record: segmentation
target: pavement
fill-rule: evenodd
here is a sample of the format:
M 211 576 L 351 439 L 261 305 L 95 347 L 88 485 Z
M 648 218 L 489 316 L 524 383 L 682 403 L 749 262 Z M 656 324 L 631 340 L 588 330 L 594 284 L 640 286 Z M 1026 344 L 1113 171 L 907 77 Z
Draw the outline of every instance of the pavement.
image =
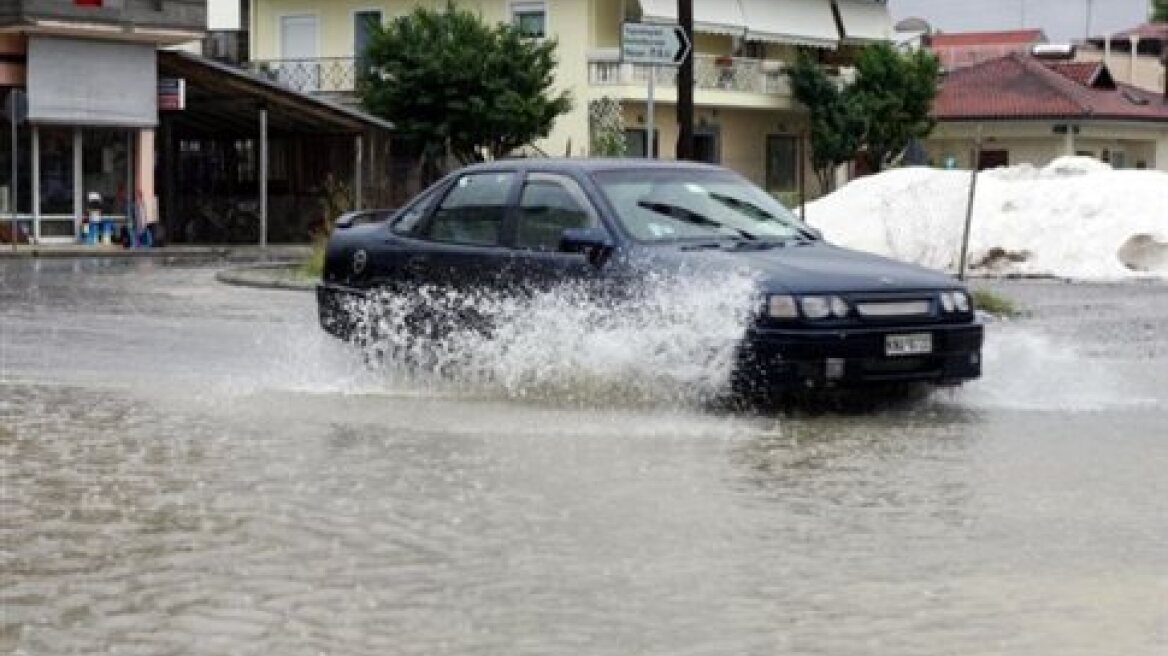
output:
M 310 245 L 284 244 L 264 246 L 240 245 L 177 245 L 149 248 L 125 248 L 118 246 L 99 246 L 78 244 L 18 245 L 14 246 L 0 244 L 0 258 L 152 258 L 206 260 L 221 260 L 240 263 L 301 261 L 310 254 Z

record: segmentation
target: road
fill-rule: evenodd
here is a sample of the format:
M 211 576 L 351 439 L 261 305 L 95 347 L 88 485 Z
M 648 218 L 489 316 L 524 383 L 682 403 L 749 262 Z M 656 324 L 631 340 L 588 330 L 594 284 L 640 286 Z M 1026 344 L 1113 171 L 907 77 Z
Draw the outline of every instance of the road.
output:
M 0 654 L 715 654 L 1163 656 L 1168 646 L 1168 284 L 995 283 L 1032 315 L 989 327 L 985 379 L 957 390 L 863 415 L 748 416 L 708 410 L 685 395 L 644 394 L 651 371 L 622 386 L 621 371 L 659 367 L 668 334 L 655 349 L 627 333 L 606 351 L 611 367 L 540 369 L 452 384 L 378 366 L 318 333 L 309 294 L 228 287 L 214 281 L 212 267 L 170 266 L 157 261 L 9 260 L 0 271 Z

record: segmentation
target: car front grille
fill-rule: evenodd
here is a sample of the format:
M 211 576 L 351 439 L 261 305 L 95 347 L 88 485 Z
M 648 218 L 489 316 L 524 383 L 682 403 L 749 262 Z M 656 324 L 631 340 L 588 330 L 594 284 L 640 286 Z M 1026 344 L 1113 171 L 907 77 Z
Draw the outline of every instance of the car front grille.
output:
M 922 299 L 913 300 L 861 301 L 856 303 L 856 310 L 861 317 L 868 318 L 885 318 L 916 317 L 927 316 L 931 314 L 931 301 Z

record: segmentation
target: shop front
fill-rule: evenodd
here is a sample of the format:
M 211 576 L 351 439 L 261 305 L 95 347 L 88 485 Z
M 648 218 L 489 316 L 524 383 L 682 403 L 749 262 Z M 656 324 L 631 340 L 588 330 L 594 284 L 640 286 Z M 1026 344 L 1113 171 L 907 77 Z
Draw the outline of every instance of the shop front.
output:
M 11 110 L 0 143 L 0 206 L 5 224 L 17 224 L 17 240 L 45 244 L 77 242 L 104 243 L 118 242 L 123 234 L 138 234 L 157 216 L 154 189 L 154 131 L 158 121 L 156 87 L 156 48 L 151 45 L 36 36 L 21 40 L 25 48 L 27 74 L 23 87 L 13 84 L 4 89 L 5 108 L 26 104 L 26 110 L 18 112 L 14 148 Z M 23 103 L 9 102 L 13 94 L 27 98 Z

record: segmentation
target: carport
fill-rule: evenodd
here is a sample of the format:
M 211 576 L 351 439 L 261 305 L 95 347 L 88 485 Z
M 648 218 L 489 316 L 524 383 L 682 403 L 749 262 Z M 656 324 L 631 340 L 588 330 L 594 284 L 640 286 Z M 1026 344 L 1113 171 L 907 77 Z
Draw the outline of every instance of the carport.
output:
M 160 214 L 168 241 L 191 243 L 291 243 L 307 241 L 327 216 L 349 209 L 385 205 L 395 196 L 394 181 L 387 177 L 391 124 L 368 114 L 289 89 L 232 67 L 183 52 L 160 52 L 158 59 L 160 86 L 168 95 L 160 105 L 159 182 Z

